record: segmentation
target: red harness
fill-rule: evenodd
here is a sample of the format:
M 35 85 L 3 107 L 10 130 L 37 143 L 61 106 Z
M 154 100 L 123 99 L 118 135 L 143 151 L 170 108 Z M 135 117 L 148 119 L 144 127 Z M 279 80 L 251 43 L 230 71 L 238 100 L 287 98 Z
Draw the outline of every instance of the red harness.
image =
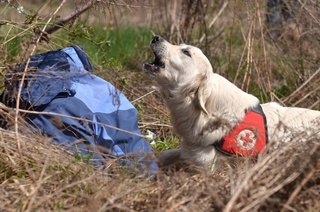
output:
M 268 142 L 267 128 L 266 119 L 265 115 L 260 105 L 247 111 L 246 112 L 244 119 L 219 142 L 215 143 L 214 145 L 217 150 L 227 155 L 231 155 L 250 156 L 255 157 L 264 150 Z

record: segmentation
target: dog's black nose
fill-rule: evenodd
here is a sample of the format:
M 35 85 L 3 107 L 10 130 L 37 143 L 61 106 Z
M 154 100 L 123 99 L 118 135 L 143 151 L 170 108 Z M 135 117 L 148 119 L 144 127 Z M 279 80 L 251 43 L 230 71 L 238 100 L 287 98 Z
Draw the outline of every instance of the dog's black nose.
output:
M 164 40 L 159 36 L 154 36 L 151 43 L 156 43 L 162 40 Z

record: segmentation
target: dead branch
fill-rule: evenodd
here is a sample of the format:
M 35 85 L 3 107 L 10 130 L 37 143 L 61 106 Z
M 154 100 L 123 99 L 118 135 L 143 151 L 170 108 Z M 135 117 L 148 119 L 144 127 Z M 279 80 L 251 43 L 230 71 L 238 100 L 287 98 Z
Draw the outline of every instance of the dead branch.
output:
M 54 23 L 52 27 L 46 29 L 45 32 L 46 34 L 50 34 L 56 31 L 61 28 L 65 25 L 70 21 L 73 20 L 78 17 L 83 13 L 89 9 L 96 3 L 97 3 L 97 0 L 90 0 L 85 4 L 81 6 L 73 12 L 73 13 L 66 17 L 62 18 Z

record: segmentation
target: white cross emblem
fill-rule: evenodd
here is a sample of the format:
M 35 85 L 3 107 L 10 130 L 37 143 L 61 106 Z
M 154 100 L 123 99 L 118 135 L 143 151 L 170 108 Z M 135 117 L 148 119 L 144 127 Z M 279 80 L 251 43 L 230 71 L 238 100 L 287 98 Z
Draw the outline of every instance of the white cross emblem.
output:
M 252 149 L 255 145 L 257 140 L 256 136 L 254 132 L 248 129 L 244 129 L 246 130 L 242 130 L 238 135 L 236 141 L 237 139 L 237 146 L 242 149 L 244 150 L 248 150 Z

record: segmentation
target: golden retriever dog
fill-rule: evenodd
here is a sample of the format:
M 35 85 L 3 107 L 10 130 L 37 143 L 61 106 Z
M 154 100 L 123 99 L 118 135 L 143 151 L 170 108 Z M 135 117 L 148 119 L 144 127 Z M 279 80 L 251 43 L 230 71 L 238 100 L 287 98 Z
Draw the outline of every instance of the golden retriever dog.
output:
M 260 105 L 258 98 L 241 90 L 235 85 L 223 77 L 213 72 L 210 62 L 200 49 L 186 44 L 174 45 L 156 35 L 150 45 L 155 57 L 154 62 L 143 64 L 144 72 L 156 82 L 156 86 L 164 99 L 171 116 L 171 121 L 175 131 L 181 139 L 180 148 L 161 152 L 158 157 L 160 165 L 167 165 L 180 159 L 189 160 L 209 168 L 213 168 L 219 151 L 228 155 L 236 155 L 256 157 L 266 149 L 267 143 L 274 143 L 273 147 L 278 148 L 281 144 L 291 141 L 293 137 L 302 133 L 309 135 L 315 134 L 319 135 L 319 126 L 320 112 L 308 109 L 291 107 L 285 107 L 273 102 Z

